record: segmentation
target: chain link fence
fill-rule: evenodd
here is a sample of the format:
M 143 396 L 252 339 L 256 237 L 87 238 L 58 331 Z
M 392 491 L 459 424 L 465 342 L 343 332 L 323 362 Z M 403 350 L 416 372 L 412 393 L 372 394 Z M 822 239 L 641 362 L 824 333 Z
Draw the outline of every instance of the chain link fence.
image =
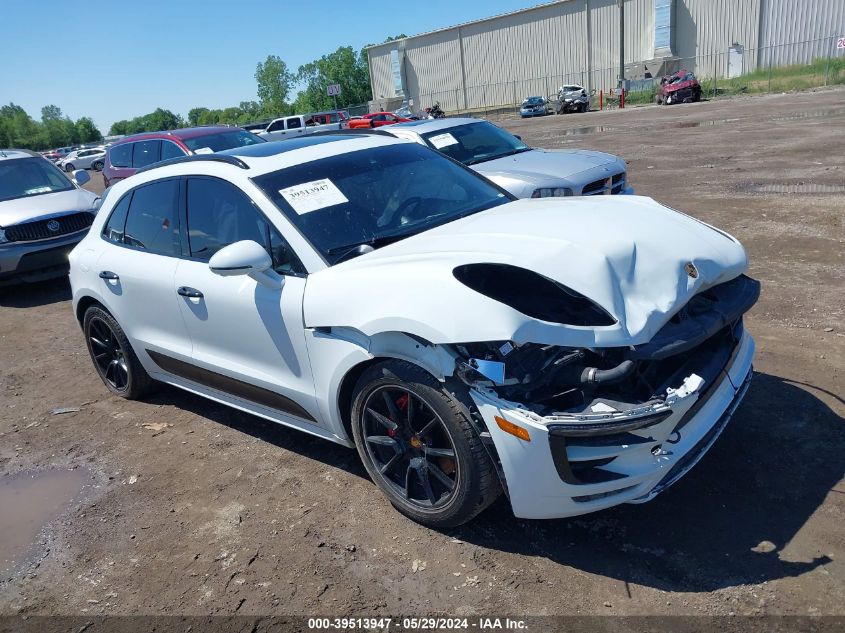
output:
M 666 76 L 684 68 L 693 72 L 701 84 L 702 98 L 711 99 L 744 94 L 768 93 L 804 90 L 845 83 L 845 49 L 837 49 L 837 36 L 752 49 L 736 47 L 721 53 L 684 58 L 670 58 L 654 71 Z M 618 67 L 598 69 L 436 91 L 424 92 L 410 96 L 415 112 L 437 103 L 449 116 L 466 115 L 490 117 L 518 115 L 521 102 L 531 96 L 541 96 L 554 101 L 561 86 L 582 86 L 592 94 L 592 109 L 619 107 L 618 82 Z M 625 105 L 654 103 L 661 76 L 649 77 L 640 75 L 629 78 L 629 88 L 625 95 Z M 389 104 L 373 102 L 370 106 L 381 105 L 380 109 L 391 109 L 395 100 Z M 647 61 L 633 66 L 655 65 Z

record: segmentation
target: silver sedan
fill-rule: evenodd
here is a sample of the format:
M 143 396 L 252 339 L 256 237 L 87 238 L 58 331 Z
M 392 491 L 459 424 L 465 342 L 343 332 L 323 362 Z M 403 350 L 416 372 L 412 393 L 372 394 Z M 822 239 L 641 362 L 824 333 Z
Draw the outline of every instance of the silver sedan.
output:
M 547 150 L 531 148 L 515 136 L 489 122 L 471 118 L 449 118 L 417 121 L 380 128 L 384 132 L 431 147 L 475 170 L 519 198 L 555 197 L 611 194 L 634 194 L 633 188 L 628 186 L 625 161 L 617 156 L 597 151 L 576 149 L 568 150 Z

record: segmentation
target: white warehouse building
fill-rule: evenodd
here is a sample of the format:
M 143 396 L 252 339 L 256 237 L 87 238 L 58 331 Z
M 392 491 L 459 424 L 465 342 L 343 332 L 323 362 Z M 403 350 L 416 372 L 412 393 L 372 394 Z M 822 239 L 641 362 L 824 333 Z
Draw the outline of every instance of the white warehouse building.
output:
M 409 98 L 417 108 L 438 100 L 446 111 L 482 109 L 517 103 L 528 95 L 551 95 L 561 84 L 574 83 L 596 90 L 608 90 L 618 85 L 620 57 L 620 0 L 560 0 L 550 3 L 368 47 L 372 95 L 371 109 L 392 109 Z M 845 0 L 624 0 L 624 43 L 625 77 L 634 81 L 686 68 L 703 77 L 733 77 L 772 65 L 803 63 L 837 54 L 837 36 L 845 36 Z

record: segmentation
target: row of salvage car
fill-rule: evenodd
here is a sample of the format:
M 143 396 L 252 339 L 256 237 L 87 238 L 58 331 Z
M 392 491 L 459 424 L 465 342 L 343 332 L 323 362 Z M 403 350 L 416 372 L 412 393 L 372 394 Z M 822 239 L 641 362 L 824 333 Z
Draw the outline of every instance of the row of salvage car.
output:
M 136 399 L 163 382 L 347 446 L 355 446 L 371 478 L 399 511 L 427 526 L 464 524 L 505 493 L 516 516 L 530 518 L 574 516 L 615 505 L 648 501 L 690 469 L 718 437 L 748 387 L 754 344 L 741 319 L 759 296 L 759 284 L 746 276 L 746 252 L 732 236 L 649 199 L 630 195 L 585 197 L 585 193 L 630 194 L 624 162 L 606 154 L 535 151 L 491 124 L 463 118 L 392 125 L 389 131 L 338 132 L 173 159 L 144 169 L 110 188 L 91 229 L 70 255 L 73 305 L 96 370 L 111 393 Z M 563 178 L 550 164 L 580 164 Z

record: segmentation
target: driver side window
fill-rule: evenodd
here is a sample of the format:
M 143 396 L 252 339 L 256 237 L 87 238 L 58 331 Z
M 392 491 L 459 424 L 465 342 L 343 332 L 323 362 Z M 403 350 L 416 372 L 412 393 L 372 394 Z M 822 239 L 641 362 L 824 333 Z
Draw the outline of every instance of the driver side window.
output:
M 207 262 L 217 251 L 233 243 L 244 240 L 252 240 L 262 245 L 272 257 L 274 270 L 280 274 L 304 273 L 304 268 L 285 240 L 267 220 L 252 201 L 239 189 L 227 182 L 214 178 L 193 177 L 187 180 L 187 219 L 189 250 L 192 258 Z

